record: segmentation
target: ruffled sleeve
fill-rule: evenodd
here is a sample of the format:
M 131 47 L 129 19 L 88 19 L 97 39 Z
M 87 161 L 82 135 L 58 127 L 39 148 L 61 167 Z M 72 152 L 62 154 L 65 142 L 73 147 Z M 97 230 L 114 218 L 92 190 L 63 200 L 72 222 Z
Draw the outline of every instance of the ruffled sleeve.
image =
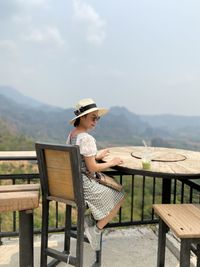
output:
M 94 138 L 90 135 L 86 133 L 82 133 L 77 136 L 77 140 L 76 144 L 79 145 L 80 150 L 80 154 L 87 157 L 94 156 L 96 155 L 97 151 L 96 142 Z

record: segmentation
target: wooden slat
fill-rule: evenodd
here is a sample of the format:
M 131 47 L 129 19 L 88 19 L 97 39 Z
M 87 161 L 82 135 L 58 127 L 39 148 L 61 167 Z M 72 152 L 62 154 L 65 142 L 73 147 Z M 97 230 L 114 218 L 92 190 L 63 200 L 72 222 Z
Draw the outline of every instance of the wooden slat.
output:
M 49 168 L 69 169 L 70 169 L 71 164 L 70 163 L 69 153 L 68 153 L 65 151 L 61 151 L 46 149 L 45 152 L 46 164 L 48 167 Z
M 21 184 L 19 185 L 4 185 L 0 186 L 0 193 L 5 192 L 10 192 L 25 191 L 35 191 L 40 189 L 40 185 L 38 184 Z
M 51 168 L 47 168 L 48 175 L 49 191 L 52 196 L 61 198 L 65 198 L 70 200 L 74 200 L 74 194 L 73 187 L 71 170 L 55 169 Z
M 77 205 L 75 201 L 69 200 L 65 198 L 54 197 L 52 196 L 48 196 L 47 199 L 52 200 L 57 202 L 61 202 L 69 205 L 73 207 L 76 207 Z
M 49 189 L 50 195 L 54 197 L 63 198 L 74 201 L 74 195 L 73 186 L 72 175 L 70 157 L 68 152 L 66 151 L 61 151 L 46 149 L 45 154 L 47 170 Z
M 191 204 L 154 204 L 153 207 L 155 211 L 159 216 L 179 238 L 200 238 L 200 211 L 199 206 L 198 206 Z
M 16 192 L 12 192 L 0 193 L 0 212 L 13 211 L 30 210 L 38 207 L 39 205 L 39 192 L 38 190 L 36 191 L 28 191 Z

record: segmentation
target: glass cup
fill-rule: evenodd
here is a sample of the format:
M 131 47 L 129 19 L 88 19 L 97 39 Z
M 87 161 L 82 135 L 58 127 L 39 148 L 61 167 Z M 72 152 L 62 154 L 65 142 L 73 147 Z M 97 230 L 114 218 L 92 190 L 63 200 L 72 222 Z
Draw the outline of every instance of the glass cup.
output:
M 145 152 L 142 157 L 142 167 L 143 169 L 148 170 L 151 168 L 151 157 L 149 152 Z

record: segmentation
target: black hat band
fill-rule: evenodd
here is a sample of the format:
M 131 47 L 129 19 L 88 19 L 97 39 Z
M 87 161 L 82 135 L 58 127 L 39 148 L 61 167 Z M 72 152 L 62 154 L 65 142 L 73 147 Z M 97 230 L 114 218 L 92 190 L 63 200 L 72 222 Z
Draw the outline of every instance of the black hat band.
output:
M 74 113 L 77 117 L 78 116 L 84 112 L 92 108 L 98 107 L 95 105 L 97 104 L 90 104 L 79 108 L 78 110 L 74 111 Z

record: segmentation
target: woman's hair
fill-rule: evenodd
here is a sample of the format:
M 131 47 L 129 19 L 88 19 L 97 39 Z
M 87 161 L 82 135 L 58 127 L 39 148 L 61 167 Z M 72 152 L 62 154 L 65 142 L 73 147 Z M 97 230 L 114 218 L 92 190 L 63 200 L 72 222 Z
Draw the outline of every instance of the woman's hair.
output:
M 75 127 L 79 126 L 80 122 L 80 117 L 78 118 L 74 121 L 74 127 Z
M 74 127 L 75 127 L 79 126 L 80 122 L 80 117 L 78 118 L 74 121 Z M 81 117 L 87 117 L 88 114 L 84 115 Z

